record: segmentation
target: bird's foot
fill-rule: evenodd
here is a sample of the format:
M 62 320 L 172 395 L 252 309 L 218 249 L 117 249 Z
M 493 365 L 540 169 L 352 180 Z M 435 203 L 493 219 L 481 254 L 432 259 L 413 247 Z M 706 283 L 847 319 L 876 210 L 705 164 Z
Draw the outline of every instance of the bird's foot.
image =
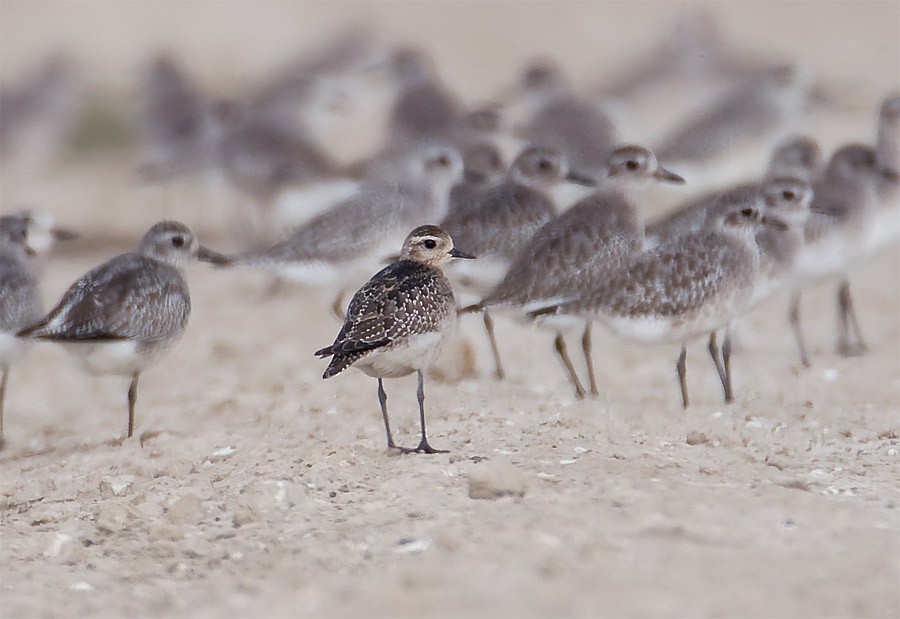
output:
M 408 454 L 413 453 L 424 454 L 428 454 L 449 453 L 449 450 L 441 450 L 431 447 L 425 439 L 422 439 L 419 445 L 415 448 L 401 448 L 402 452 Z

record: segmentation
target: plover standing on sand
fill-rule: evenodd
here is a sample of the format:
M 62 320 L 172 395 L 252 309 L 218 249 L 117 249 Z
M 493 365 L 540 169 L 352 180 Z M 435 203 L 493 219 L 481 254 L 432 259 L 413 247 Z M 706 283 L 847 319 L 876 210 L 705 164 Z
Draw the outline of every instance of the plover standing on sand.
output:
M 127 438 L 133 434 L 138 382 L 141 372 L 179 340 L 187 325 L 191 307 L 189 291 L 182 270 L 195 259 L 220 265 L 227 260 L 223 256 L 200 245 L 194 233 L 182 223 L 167 221 L 153 225 L 144 236 L 137 252 L 122 254 L 88 272 L 71 286 L 54 309 L 36 324 L 20 331 L 19 337 L 60 343 L 78 357 L 83 367 L 93 375 L 120 375 L 129 377 Z
M 424 411 L 424 370 L 437 358 L 442 344 L 455 329 L 457 321 L 457 304 L 450 284 L 441 269 L 453 258 L 475 258 L 455 248 L 451 237 L 437 226 L 427 225 L 414 229 L 404 241 L 399 260 L 381 270 L 355 294 L 349 306 L 345 321 L 333 344 L 315 352 L 318 357 L 332 357 L 323 377 L 328 379 L 352 365 L 378 380 L 378 396 L 385 426 L 388 448 L 397 448 L 392 436 L 387 409 L 387 396 L 383 386 L 383 378 L 397 378 L 416 372 L 418 377 L 418 399 L 421 433 L 420 444 L 414 449 L 401 449 L 405 452 L 441 453 L 446 451 L 434 449 L 427 441 Z
M 504 277 L 478 304 L 464 308 L 465 312 L 481 310 L 494 356 L 496 377 L 502 378 L 504 374 L 489 314 L 491 308 L 516 310 L 522 312 L 573 298 L 582 293 L 582 283 L 585 279 L 598 280 L 602 272 L 614 270 L 623 266 L 643 248 L 644 227 L 636 207 L 629 197 L 652 180 L 682 184 L 684 179 L 660 166 L 654 155 L 646 149 L 635 145 L 625 145 L 615 149 L 609 156 L 601 189 L 582 199 L 566 212 L 541 227 L 521 249 Z M 585 393 L 567 353 L 562 331 L 558 329 L 555 345 L 579 398 L 584 397 Z M 587 320 L 581 341 L 588 369 L 591 393 L 598 393 L 590 355 L 591 341 L 591 321 Z
M 462 160 L 457 150 L 448 146 L 425 143 L 414 150 L 407 159 L 403 172 L 395 177 L 378 179 L 364 184 L 354 195 L 304 224 L 285 240 L 261 251 L 251 251 L 234 258 L 231 264 L 257 266 L 274 270 L 282 278 L 311 285 L 325 285 L 339 289 L 333 306 L 336 314 L 344 315 L 340 307 L 345 287 L 363 272 L 369 272 L 385 257 L 393 253 L 409 228 L 443 216 L 446 212 L 449 189 L 461 176 L 463 168 Z
M 28 341 L 18 337 L 17 332 L 39 320 L 43 313 L 38 286 L 40 265 L 35 263 L 39 257 L 50 249 L 55 241 L 74 238 L 73 234 L 55 227 L 51 215 L 29 211 L 23 211 L 19 213 L 0 217 L 0 374 L 0 449 L 3 444 L 3 421 L 5 396 L 10 369 L 25 353 L 28 347 Z
M 681 352 L 676 365 L 684 408 L 689 404 L 686 376 L 686 342 L 722 328 L 748 308 L 758 278 L 760 258 L 755 236 L 761 225 L 767 224 L 756 207 L 744 204 L 725 214 L 711 228 L 675 237 L 641 255 L 626 267 L 603 277 L 578 298 L 534 311 L 531 316 L 537 319 L 547 315 L 571 315 L 599 320 L 618 335 L 646 343 L 681 343 Z M 724 370 L 730 384 L 730 366 L 727 362 Z
M 557 214 L 556 205 L 547 192 L 553 187 L 566 181 L 587 185 L 595 184 L 593 180 L 570 168 L 564 156 L 553 150 L 533 147 L 525 150 L 515 159 L 502 182 L 484 190 L 476 207 L 450 213 L 440 225 L 464 247 L 479 256 L 478 265 L 456 269 L 450 275 L 482 294 L 497 284 L 522 246 L 531 238 L 533 234 Z

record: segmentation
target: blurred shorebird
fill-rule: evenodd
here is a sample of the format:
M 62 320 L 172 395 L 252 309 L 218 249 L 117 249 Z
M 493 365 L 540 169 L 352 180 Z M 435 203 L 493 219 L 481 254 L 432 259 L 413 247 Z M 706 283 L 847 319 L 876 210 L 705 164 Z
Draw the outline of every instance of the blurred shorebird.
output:
M 29 211 L 0 217 L 0 449 L 4 443 L 3 422 L 5 396 L 11 367 L 26 353 L 29 343 L 16 335 L 19 331 L 38 320 L 43 315 L 38 284 L 39 269 L 35 263 L 37 257 L 49 251 L 55 241 L 75 238 L 71 233 L 54 227 L 50 216 Z
M 61 343 L 78 358 L 82 366 L 92 375 L 119 375 L 129 377 L 127 437 L 132 437 L 139 375 L 180 339 L 187 325 L 191 307 L 189 293 L 183 270 L 195 260 L 221 264 L 226 261 L 223 256 L 200 245 L 192 231 L 181 223 L 167 221 L 155 224 L 144 236 L 136 253 L 122 254 L 88 272 L 69 288 L 55 308 L 40 321 L 18 332 L 18 338 Z
M 608 156 L 602 187 L 580 201 L 569 210 L 544 225 L 522 246 L 502 280 L 477 304 L 463 308 L 463 312 L 481 311 L 494 356 L 496 377 L 503 378 L 504 373 L 493 331 L 491 309 L 503 309 L 526 313 L 534 309 L 573 298 L 582 293 L 584 280 L 598 281 L 603 273 L 622 267 L 642 250 L 644 233 L 643 223 L 632 200 L 642 187 L 653 181 L 684 183 L 684 179 L 660 166 L 653 153 L 640 146 L 624 145 L 613 150 Z M 578 397 L 582 398 L 586 393 L 579 380 L 566 350 L 562 330 L 558 329 L 555 345 Z M 591 321 L 585 321 L 582 344 L 588 370 L 591 394 L 598 394 L 591 356 Z
M 283 278 L 309 284 L 335 286 L 342 289 L 332 307 L 339 316 L 343 288 L 364 270 L 368 272 L 399 243 L 405 230 L 423 222 L 439 218 L 446 213 L 448 192 L 452 184 L 461 177 L 463 166 L 459 153 L 454 148 L 437 144 L 423 144 L 409 156 L 403 169 L 394 175 L 363 183 L 357 192 L 343 202 L 311 219 L 283 241 L 263 250 L 244 253 L 234 258 L 233 264 L 258 266 L 272 269 Z
M 467 269 L 461 268 L 451 272 L 453 277 L 476 289 L 489 289 L 500 279 L 519 250 L 537 230 L 557 215 L 557 208 L 549 192 L 556 185 L 568 181 L 586 185 L 596 184 L 593 180 L 570 168 L 564 156 L 553 150 L 542 148 L 528 148 L 519 155 L 510 167 L 503 181 L 483 190 L 476 206 L 449 214 L 440 225 L 463 246 L 479 256 L 479 264 Z
M 772 225 L 783 229 L 784 223 L 767 221 L 754 204 L 739 204 L 702 230 L 674 237 L 658 246 L 639 255 L 624 268 L 604 275 L 598 282 L 592 282 L 578 298 L 532 311 L 531 316 L 536 319 L 557 315 L 568 315 L 598 320 L 620 336 L 646 343 L 681 343 L 681 352 L 676 365 L 684 408 L 689 405 L 686 377 L 686 345 L 688 341 L 714 332 L 726 326 L 748 308 L 759 277 L 760 254 L 755 236 L 762 225 Z M 726 402 L 731 400 L 730 350 L 723 360 L 722 377 Z
M 434 362 L 447 338 L 455 331 L 457 320 L 457 304 L 450 284 L 441 270 L 452 258 L 475 258 L 457 249 L 449 235 L 436 226 L 426 225 L 414 229 L 404 241 L 399 259 L 377 273 L 353 296 L 344 323 L 333 344 L 315 352 L 318 357 L 332 357 L 322 378 L 328 379 L 352 365 L 378 381 L 378 393 L 389 449 L 398 449 L 391 432 L 387 409 L 387 398 L 382 379 L 402 377 L 415 372 L 418 378 L 417 394 L 421 433 L 420 444 L 414 449 L 398 448 L 405 453 L 447 453 L 432 447 L 427 440 L 424 407 L 424 371 Z

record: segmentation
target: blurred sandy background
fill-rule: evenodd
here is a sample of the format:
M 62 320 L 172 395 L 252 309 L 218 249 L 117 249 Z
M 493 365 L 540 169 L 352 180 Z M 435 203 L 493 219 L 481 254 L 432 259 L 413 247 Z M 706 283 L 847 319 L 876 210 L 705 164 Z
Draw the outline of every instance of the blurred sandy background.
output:
M 114 378 L 87 379 L 60 349 L 40 345 L 11 376 L 6 415 L 9 446 L 0 456 L 0 611 L 2 617 L 165 616 L 535 616 L 900 617 L 900 284 L 897 245 L 853 274 L 856 304 L 873 351 L 858 360 L 834 355 L 834 286 L 822 283 L 804 296 L 814 367 L 800 370 L 785 319 L 786 297 L 776 297 L 745 320 L 735 364 L 737 403 L 725 408 L 701 343 L 688 350 L 693 407 L 682 413 L 673 376 L 674 349 L 629 346 L 596 333 L 595 354 L 604 397 L 576 403 L 551 348 L 551 335 L 498 319 L 498 335 L 512 374 L 503 384 L 490 379 L 487 347 L 476 319 L 462 325 L 478 352 L 479 380 L 425 386 L 432 443 L 453 453 L 431 457 L 392 457 L 385 454 L 374 381 L 355 371 L 326 382 L 311 351 L 328 343 L 339 326 L 327 311 L 328 297 L 295 289 L 267 300 L 257 273 L 192 270 L 193 315 L 187 336 L 165 363 L 143 375 L 136 423 L 143 440 L 119 446 L 104 443 L 124 429 L 126 384 Z M 236 89 L 304 49 L 310 49 L 349 21 L 370 24 L 380 41 L 426 44 L 447 84 L 474 103 L 510 83 L 524 59 L 552 55 L 582 84 L 598 80 L 655 43 L 690 6 L 682 3 L 60 3 L 0 2 L 0 77 L 11 84 L 53 50 L 73 55 L 90 87 L 134 105 L 139 71 L 156 50 L 173 50 L 205 86 L 220 92 Z M 900 3 L 719 3 L 709 5 L 734 47 L 799 62 L 844 91 L 850 104 L 819 121 L 815 134 L 827 149 L 846 140 L 871 140 L 877 102 L 900 82 Z M 48 305 L 79 275 L 129 243 L 161 216 L 180 217 L 223 244 L 215 206 L 203 192 L 166 195 L 135 183 L 129 156 L 97 154 L 67 158 L 39 171 L 3 168 L 0 211 L 32 203 L 85 233 L 85 240 L 49 263 L 43 288 Z M 387 384 L 396 433 L 408 442 L 416 431 L 414 378 Z M 493 500 L 472 499 L 484 489 L 511 495 Z

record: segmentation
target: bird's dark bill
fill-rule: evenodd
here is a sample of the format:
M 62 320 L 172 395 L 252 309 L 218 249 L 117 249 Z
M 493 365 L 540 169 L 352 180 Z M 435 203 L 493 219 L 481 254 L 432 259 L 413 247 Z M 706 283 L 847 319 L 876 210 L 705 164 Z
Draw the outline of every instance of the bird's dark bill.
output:
M 597 181 L 593 178 L 587 175 L 577 171 L 572 170 L 566 175 L 565 179 L 580 185 L 589 186 L 597 186 Z
M 663 181 L 672 183 L 677 184 L 685 184 L 685 179 L 681 176 L 660 166 L 654 176 L 658 179 Z
M 459 250 L 454 247 L 449 253 L 449 255 L 455 258 L 471 259 L 475 259 L 476 256 L 466 252 Z
M 231 262 L 229 258 L 222 254 L 201 246 L 199 249 L 197 256 L 198 260 L 218 265 L 225 265 Z

